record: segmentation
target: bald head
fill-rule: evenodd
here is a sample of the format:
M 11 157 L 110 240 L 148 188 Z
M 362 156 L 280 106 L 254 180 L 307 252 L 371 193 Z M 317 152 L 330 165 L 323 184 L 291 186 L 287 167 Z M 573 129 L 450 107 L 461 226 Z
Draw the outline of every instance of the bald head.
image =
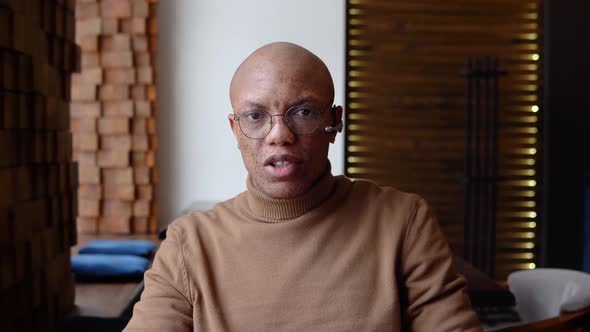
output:
M 332 103 L 334 98 L 334 88 L 332 78 L 327 67 L 321 59 L 308 50 L 296 44 L 285 42 L 275 42 L 263 46 L 257 49 L 242 62 L 234 74 L 230 87 L 230 99 L 234 110 L 239 104 L 253 83 L 260 83 L 264 79 L 271 80 L 278 79 L 284 82 L 292 82 L 295 89 L 300 87 L 294 86 L 303 82 L 317 91 L 317 93 L 322 95 L 326 103 Z

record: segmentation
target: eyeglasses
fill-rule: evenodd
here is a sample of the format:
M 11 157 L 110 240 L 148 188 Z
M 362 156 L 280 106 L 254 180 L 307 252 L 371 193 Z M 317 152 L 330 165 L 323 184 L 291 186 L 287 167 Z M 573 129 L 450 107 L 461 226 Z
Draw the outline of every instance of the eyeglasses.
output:
M 239 116 L 233 114 L 233 119 L 238 122 L 241 130 L 244 135 L 251 139 L 260 139 L 266 137 L 273 127 L 273 117 L 280 116 L 284 117 L 285 122 L 288 127 L 294 134 L 301 135 L 309 135 L 315 133 L 320 123 L 321 116 L 326 109 L 320 110 L 297 106 L 289 109 L 283 114 L 272 115 L 266 111 L 262 110 L 249 111 Z

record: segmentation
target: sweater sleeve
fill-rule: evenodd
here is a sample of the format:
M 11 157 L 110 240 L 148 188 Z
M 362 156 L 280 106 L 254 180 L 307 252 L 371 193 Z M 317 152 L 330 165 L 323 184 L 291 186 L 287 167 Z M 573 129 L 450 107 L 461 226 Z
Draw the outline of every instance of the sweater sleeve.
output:
M 141 331 L 193 331 L 192 313 L 193 309 L 186 268 L 184 261 L 182 243 L 179 233 L 172 223 L 167 230 L 167 237 L 162 243 L 156 254 L 152 267 L 144 274 L 145 287 L 140 300 L 134 307 L 132 318 L 124 330 L 128 332 Z
M 452 263 L 452 255 L 447 242 L 431 210 L 423 199 L 419 199 L 415 207 L 415 211 L 406 229 L 402 252 L 401 267 L 403 283 L 402 288 L 403 295 L 401 301 L 405 308 L 405 323 L 409 326 L 411 331 L 482 331 L 481 325 L 470 303 L 465 291 L 466 282 L 463 277 L 455 272 Z

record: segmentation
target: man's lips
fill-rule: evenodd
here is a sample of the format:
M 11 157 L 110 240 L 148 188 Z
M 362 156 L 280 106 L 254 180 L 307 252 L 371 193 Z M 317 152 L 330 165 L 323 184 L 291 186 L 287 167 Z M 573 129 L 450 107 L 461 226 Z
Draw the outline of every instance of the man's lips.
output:
M 298 164 L 302 163 L 302 159 L 292 155 L 285 155 L 275 154 L 267 158 L 264 162 L 264 166 L 281 166 L 285 164 Z
M 282 179 L 290 177 L 294 175 L 298 172 L 301 167 L 303 160 L 297 157 L 290 155 L 273 155 L 265 160 L 264 165 L 264 169 L 267 174 L 274 178 L 278 179 Z

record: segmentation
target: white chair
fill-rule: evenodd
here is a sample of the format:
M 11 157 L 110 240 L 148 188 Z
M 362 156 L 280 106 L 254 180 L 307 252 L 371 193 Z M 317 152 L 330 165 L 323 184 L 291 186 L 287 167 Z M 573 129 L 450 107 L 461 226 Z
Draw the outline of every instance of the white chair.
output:
M 587 311 L 590 306 L 590 274 L 578 271 L 559 269 L 542 269 L 526 270 L 512 273 L 508 278 L 508 285 L 511 291 L 515 296 L 517 304 L 516 308 L 521 318 L 523 323 L 536 322 L 546 320 L 546 321 L 559 316 L 563 317 L 569 312 L 578 312 L 581 310 Z M 582 326 L 586 327 L 586 322 Z

